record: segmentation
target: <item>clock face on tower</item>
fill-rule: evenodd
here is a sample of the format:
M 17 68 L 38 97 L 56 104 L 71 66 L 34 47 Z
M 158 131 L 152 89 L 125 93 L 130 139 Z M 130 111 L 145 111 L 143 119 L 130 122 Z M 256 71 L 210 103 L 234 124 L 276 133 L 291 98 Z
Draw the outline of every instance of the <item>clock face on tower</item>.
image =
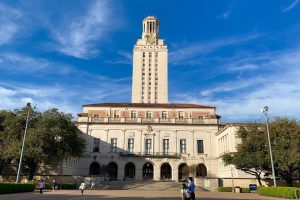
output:
M 147 41 L 147 43 L 151 44 L 155 43 L 156 39 L 156 38 L 153 34 L 149 34 L 145 36 L 145 37 Z

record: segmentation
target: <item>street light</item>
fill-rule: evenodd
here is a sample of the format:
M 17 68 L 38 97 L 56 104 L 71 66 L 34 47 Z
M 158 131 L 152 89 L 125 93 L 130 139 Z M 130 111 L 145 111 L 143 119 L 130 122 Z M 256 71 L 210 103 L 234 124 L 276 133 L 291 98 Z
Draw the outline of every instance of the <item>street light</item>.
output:
M 59 169 L 60 173 L 60 189 L 62 189 L 62 177 L 63 165 L 63 161 L 60 161 L 60 162 L 59 166 L 60 164 L 59 168 L 61 169 Z M 60 143 L 62 139 L 62 137 L 57 135 L 54 137 L 54 138 L 56 142 L 56 143 Z
M 20 180 L 19 181 L 20 177 L 21 170 L 23 155 L 25 143 L 27 132 L 28 125 L 30 112 L 31 110 L 31 103 L 27 103 L 26 107 L 28 111 L 27 110 L 27 115 L 25 128 L 25 132 L 24 134 L 22 147 L 21 151 L 19 164 L 18 169 L 16 182 L 17 184 Z
M 269 109 L 268 106 L 264 106 L 261 110 L 264 115 L 265 115 L 266 119 L 267 134 L 268 136 L 269 149 L 270 153 L 271 164 L 272 170 L 272 175 L 275 188 L 276 186 L 276 182 L 275 173 L 273 159 L 271 144 L 269 131 L 268 122 L 268 116 L 267 114 Z

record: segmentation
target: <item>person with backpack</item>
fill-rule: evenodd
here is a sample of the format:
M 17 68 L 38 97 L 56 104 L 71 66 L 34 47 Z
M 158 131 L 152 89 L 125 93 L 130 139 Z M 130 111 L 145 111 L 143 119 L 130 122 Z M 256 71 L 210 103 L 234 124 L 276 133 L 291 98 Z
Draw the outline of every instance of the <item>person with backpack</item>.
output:
M 85 188 L 86 190 L 86 185 L 83 181 L 79 187 L 79 188 L 81 191 L 82 196 L 84 192 Z
M 189 177 L 188 180 L 188 187 L 187 185 L 188 190 L 190 193 L 191 197 L 190 198 L 191 200 L 195 200 L 195 186 L 193 177 Z
M 183 183 L 180 190 L 181 194 L 181 199 L 184 200 L 189 200 L 191 196 L 187 188 L 187 185 L 184 183 Z

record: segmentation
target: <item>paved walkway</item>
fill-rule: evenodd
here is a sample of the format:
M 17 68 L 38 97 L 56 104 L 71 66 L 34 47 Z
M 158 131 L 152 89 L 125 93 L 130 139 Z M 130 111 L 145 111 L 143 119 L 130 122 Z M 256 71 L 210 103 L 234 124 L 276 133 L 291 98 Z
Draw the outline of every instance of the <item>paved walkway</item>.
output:
M 43 200 L 94 200 L 98 199 L 109 200 L 115 199 L 120 200 L 141 200 L 146 199 L 178 200 L 180 199 L 180 195 L 178 191 L 154 191 L 132 190 L 89 190 L 85 191 L 84 196 L 81 195 L 79 190 L 58 190 L 53 192 L 51 191 L 46 191 L 41 197 L 38 192 L 30 193 L 25 193 L 4 195 L 0 195 L 0 200 L 35 200 L 33 199 Z M 230 193 L 208 192 L 197 192 L 196 195 L 196 199 L 207 200 L 269 200 L 277 200 L 279 198 L 267 197 L 263 197 L 256 194 L 245 194 L 247 193 L 240 194 Z

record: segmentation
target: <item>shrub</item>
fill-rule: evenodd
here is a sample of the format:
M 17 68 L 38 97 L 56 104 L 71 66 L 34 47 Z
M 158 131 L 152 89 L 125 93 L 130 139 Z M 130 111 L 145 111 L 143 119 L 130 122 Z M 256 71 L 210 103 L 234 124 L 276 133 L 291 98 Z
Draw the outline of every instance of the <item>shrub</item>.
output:
M 217 191 L 222 192 L 232 192 L 232 187 L 219 187 L 218 186 Z M 241 193 L 249 193 L 250 192 L 249 188 L 241 188 Z
M 248 188 L 241 188 L 241 192 L 244 193 L 250 193 L 250 189 Z
M 232 192 L 232 187 L 218 187 L 217 190 L 219 192 Z
M 77 189 L 77 188 L 76 184 L 72 183 L 63 183 L 62 185 L 62 189 Z
M 300 196 L 300 188 L 290 187 L 261 187 L 259 188 L 258 189 L 258 193 L 263 196 L 267 196 L 276 197 L 286 198 L 293 199 L 297 197 L 299 198 Z
M 34 191 L 35 187 L 36 186 L 32 183 L 25 183 L 27 184 L 21 183 L 0 183 L 0 194 L 13 193 L 26 192 L 30 192 Z

